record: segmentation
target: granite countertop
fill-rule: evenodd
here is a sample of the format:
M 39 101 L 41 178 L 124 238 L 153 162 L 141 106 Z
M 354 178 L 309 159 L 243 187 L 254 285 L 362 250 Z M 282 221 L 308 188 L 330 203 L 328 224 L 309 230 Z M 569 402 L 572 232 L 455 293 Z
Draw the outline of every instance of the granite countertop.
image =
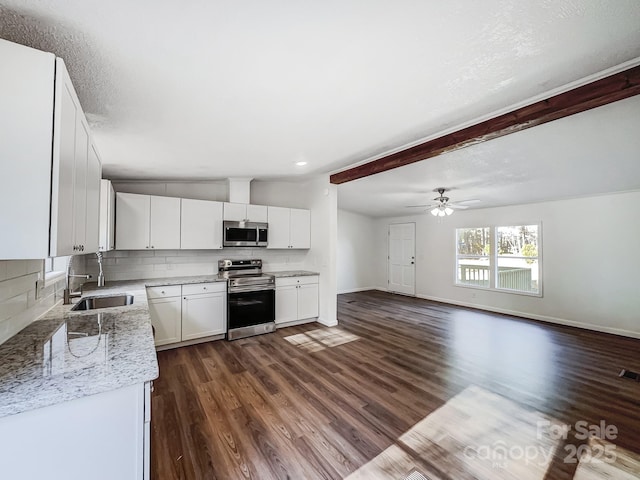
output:
M 203 275 L 199 276 L 177 277 L 168 278 L 148 279 L 143 281 L 146 287 L 191 284 L 217 282 L 226 282 L 227 278 L 221 278 L 216 275 Z
M 126 293 L 134 295 L 134 304 L 126 306 L 106 308 L 90 311 L 71 312 L 72 305 L 59 304 L 0 346 L 0 418 L 11 415 L 152 380 L 158 377 L 158 367 L 149 314 L 144 281 L 132 282 L 118 282 L 96 291 L 87 291 L 82 297 L 110 295 L 117 293 Z
M 269 275 L 273 275 L 276 278 L 281 278 L 301 276 L 310 276 L 319 275 L 319 273 L 310 271 L 300 270 L 293 270 L 289 271 L 264 272 Z

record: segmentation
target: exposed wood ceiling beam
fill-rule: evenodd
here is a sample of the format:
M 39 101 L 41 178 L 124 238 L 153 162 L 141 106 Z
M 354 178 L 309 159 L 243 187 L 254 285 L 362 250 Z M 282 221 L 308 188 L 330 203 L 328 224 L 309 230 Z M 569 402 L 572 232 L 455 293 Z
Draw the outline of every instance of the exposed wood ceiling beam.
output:
M 340 184 L 386 171 L 423 160 L 522 130 L 640 94 L 640 65 L 627 70 L 576 88 L 460 130 L 352 168 L 331 175 L 330 180 L 331 184 Z

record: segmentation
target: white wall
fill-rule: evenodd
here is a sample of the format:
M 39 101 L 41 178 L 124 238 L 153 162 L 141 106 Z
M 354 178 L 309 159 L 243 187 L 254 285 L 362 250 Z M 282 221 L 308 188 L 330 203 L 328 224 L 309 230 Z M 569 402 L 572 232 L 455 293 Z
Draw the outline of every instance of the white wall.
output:
M 140 181 L 115 180 L 112 182 L 115 192 L 134 193 L 152 195 L 175 197 L 182 197 L 202 200 L 223 201 L 228 201 L 229 190 L 227 181 L 193 182 L 174 182 Z
M 345 293 L 372 289 L 376 287 L 376 278 L 374 264 L 376 253 L 374 239 L 376 232 L 374 219 L 363 215 L 338 209 L 337 254 L 337 287 L 338 293 Z
M 637 252 L 640 235 L 640 191 L 526 205 L 455 212 L 451 217 L 440 219 L 427 215 L 376 220 L 377 282 L 379 286 L 386 285 L 386 233 L 389 222 L 416 221 L 416 294 L 420 297 L 518 315 L 526 317 L 640 338 L 640 280 L 640 256 Z M 454 286 L 455 229 L 465 227 L 528 224 L 542 222 L 542 256 L 543 298 Z
M 61 291 L 64 287 L 64 282 L 59 282 L 45 287 L 36 300 L 36 281 L 43 277 L 43 260 L 7 260 L 0 262 L 0 345 L 6 341 L 48 310 L 61 298 Z

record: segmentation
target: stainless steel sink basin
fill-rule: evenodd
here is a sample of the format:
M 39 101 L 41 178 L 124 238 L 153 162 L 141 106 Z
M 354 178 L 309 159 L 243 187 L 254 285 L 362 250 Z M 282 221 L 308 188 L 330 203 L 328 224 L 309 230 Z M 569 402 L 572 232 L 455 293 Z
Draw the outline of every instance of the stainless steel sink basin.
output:
M 120 295 L 91 297 L 84 298 L 77 303 L 71 310 L 75 311 L 90 310 L 112 307 L 129 305 L 133 304 L 134 296 L 127 294 Z

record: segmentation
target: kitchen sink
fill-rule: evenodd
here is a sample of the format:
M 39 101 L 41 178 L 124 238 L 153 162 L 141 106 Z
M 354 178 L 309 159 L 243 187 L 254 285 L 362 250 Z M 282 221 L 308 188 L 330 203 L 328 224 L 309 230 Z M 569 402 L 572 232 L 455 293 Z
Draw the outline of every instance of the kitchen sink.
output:
M 76 311 L 91 310 L 105 308 L 109 307 L 124 306 L 133 304 L 134 296 L 129 294 L 119 294 L 121 295 L 90 297 L 84 298 L 74 305 L 71 310 Z

